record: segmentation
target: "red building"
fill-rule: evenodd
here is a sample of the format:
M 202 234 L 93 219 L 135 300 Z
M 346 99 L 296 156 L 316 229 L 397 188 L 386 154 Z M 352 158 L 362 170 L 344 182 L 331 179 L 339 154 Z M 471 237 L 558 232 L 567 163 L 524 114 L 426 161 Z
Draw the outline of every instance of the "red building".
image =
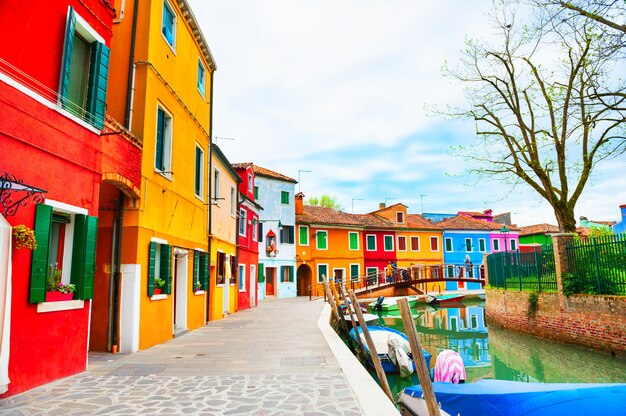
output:
M 238 310 L 247 309 L 258 305 L 258 286 L 257 281 L 259 250 L 259 212 L 262 208 L 255 200 L 254 174 L 251 163 L 232 164 L 241 179 L 239 186 L 239 201 L 237 257 L 238 261 Z
M 368 277 L 376 275 L 380 279 L 384 279 L 387 269 L 391 263 L 396 264 L 395 238 L 396 239 L 392 223 L 386 219 L 374 214 L 365 214 L 360 216 L 362 222 L 365 227 L 363 234 L 363 241 L 362 243 L 365 273 Z
M 9 328 L 10 342 L 4 343 L 0 355 L 0 391 L 4 397 L 86 370 L 91 304 L 95 293 L 108 293 L 109 287 L 101 287 L 94 278 L 98 215 L 103 180 L 130 194 L 137 190 L 136 178 L 119 171 L 126 163 L 126 154 L 117 153 L 122 148 L 135 155 L 141 148 L 116 132 L 103 136 L 108 73 L 109 49 L 115 12 L 108 0 L 27 1 L 4 0 L 0 17 L 0 31 L 5 41 L 0 42 L 0 173 L 0 212 L 12 227 L 22 224 L 35 231 L 37 249 L 13 248 L 10 252 L 0 251 L 0 256 L 9 256 L 13 267 L 0 268 L 0 284 L 11 303 L 10 311 L 4 314 L 4 324 Z M 75 291 L 65 300 L 51 300 L 61 292 L 48 290 L 59 285 L 67 290 L 73 285 Z M 110 149 L 110 155 L 103 154 L 102 148 Z M 8 259 L 0 257 L 0 264 L 6 264 Z M 114 122 L 109 121 L 108 126 L 115 129 Z M 8 355 L 8 365 L 2 365 Z M 103 163 L 107 166 L 103 176 Z

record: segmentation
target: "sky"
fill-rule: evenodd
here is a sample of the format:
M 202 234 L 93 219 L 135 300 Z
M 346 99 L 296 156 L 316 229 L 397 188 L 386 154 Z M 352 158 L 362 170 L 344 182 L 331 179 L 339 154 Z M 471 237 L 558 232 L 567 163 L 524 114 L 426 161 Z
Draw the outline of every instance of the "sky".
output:
M 457 66 L 466 37 L 488 39 L 495 34 L 487 19 L 491 0 L 421 2 L 406 0 L 382 1 L 360 0 L 228 0 L 188 0 L 217 64 L 214 80 L 214 140 L 232 163 L 250 162 L 299 180 L 296 189 L 308 197 L 326 194 L 334 197 L 346 212 L 365 213 L 378 209 L 380 203 L 408 205 L 409 213 L 475 211 L 491 209 L 496 213 L 510 212 L 515 224 L 556 223 L 552 208 L 524 184 L 515 188 L 495 180 L 483 180 L 463 174 L 469 168 L 464 160 L 450 154 L 451 146 L 471 144 L 475 139 L 475 124 L 469 121 L 453 121 L 432 115 L 425 107 L 467 104 L 461 86 L 441 75 L 444 63 Z M 626 159 L 622 156 L 606 163 L 597 170 L 579 201 L 575 214 L 597 220 L 619 220 L 619 205 L 626 203 L 626 188 L 623 177 Z

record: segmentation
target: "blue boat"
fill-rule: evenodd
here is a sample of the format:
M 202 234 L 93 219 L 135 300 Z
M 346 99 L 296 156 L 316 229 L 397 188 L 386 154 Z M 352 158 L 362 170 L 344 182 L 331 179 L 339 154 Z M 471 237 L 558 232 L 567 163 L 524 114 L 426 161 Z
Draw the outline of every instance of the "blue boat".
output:
M 377 326 L 371 326 L 367 326 L 375 346 L 383 368 L 386 373 L 397 373 L 401 371 L 392 360 L 389 353 L 389 340 L 390 336 L 408 344 L 408 337 L 403 333 L 392 328 Z M 362 328 L 358 327 L 358 333 L 362 340 L 364 348 L 368 356 L 368 365 L 374 368 L 369 349 L 362 334 Z M 430 368 L 431 355 L 426 350 L 422 349 L 423 354 L 425 359 L 427 368 Z M 415 364 L 410 353 L 408 355 L 410 360 L 411 372 L 415 372 Z M 353 328 L 348 335 L 356 341 L 356 336 Z
M 531 383 L 486 379 L 466 384 L 456 384 L 436 382 L 433 386 L 437 402 L 441 403 L 441 409 L 451 415 L 474 416 L 543 416 L 574 415 L 626 415 L 626 384 L 578 383 Z M 398 398 L 401 415 L 421 416 L 425 407 L 422 397 L 422 387 L 418 385 L 403 389 Z

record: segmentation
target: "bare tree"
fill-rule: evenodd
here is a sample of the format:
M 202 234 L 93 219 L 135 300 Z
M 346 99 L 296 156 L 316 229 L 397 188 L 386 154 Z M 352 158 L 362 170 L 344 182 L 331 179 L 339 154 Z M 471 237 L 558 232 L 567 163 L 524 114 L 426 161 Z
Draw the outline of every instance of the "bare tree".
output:
M 514 18 L 524 15 L 513 1 L 501 1 L 495 5 L 492 19 L 501 41 L 498 45 L 476 40 L 468 40 L 459 69 L 446 69 L 446 74 L 462 82 L 469 102 L 469 108 L 449 110 L 446 114 L 475 120 L 478 140 L 471 145 L 456 148 L 455 152 L 471 162 L 470 172 L 497 177 L 513 184 L 525 183 L 545 199 L 553 208 L 560 230 L 568 232 L 576 231 L 574 209 L 596 165 L 602 161 L 622 154 L 626 149 L 624 115 L 626 111 L 626 84 L 613 74 L 618 66 L 616 55 L 603 53 L 604 41 L 592 20 L 553 20 L 551 24 L 535 20 L 529 25 L 523 25 Z

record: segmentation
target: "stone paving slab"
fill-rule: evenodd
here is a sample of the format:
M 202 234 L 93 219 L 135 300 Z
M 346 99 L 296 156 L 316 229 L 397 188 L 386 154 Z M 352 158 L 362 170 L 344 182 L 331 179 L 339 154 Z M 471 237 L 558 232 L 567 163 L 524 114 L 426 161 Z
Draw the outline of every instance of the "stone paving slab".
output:
M 298 415 L 309 416 L 338 415 L 355 416 L 363 414 L 356 397 L 316 324 L 324 305 L 320 300 L 310 301 L 306 298 L 284 299 L 269 298 L 261 302 L 259 307 L 242 311 L 154 347 L 132 354 L 91 353 L 88 371 L 0 401 L 0 414 L 10 416 L 60 415 L 65 416 L 82 415 Z

